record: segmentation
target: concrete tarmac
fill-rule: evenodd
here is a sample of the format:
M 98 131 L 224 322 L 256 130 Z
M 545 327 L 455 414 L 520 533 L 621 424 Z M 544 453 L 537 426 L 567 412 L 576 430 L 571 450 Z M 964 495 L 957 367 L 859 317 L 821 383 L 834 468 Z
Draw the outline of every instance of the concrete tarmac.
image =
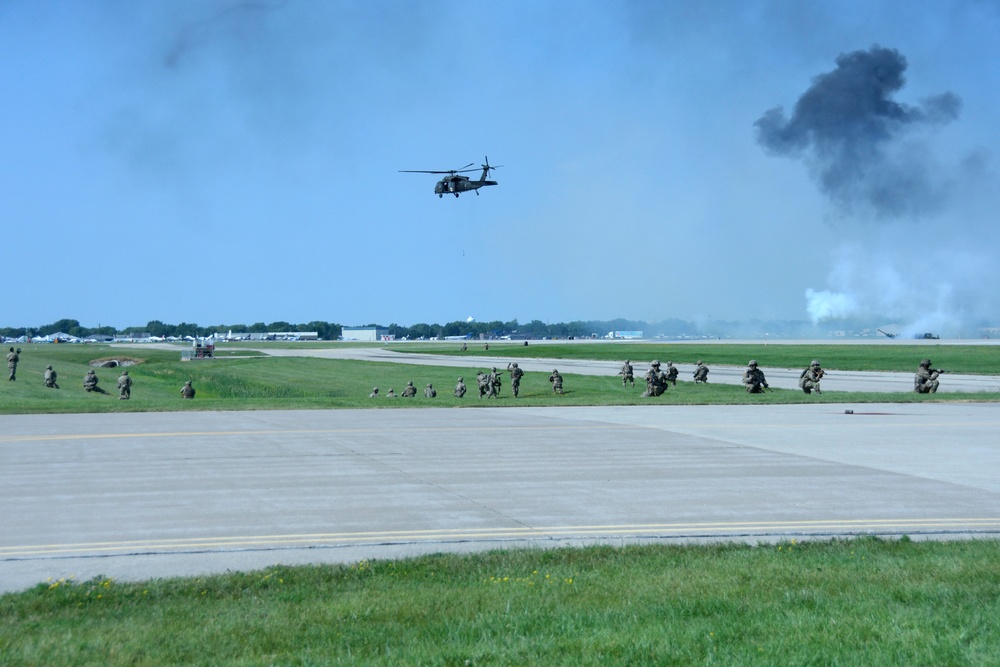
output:
M 996 445 L 1000 405 L 985 403 L 844 405 L 561 407 L 548 408 L 209 412 L 0 416 L 0 505 L 5 509 L 0 541 L 0 591 L 15 591 L 51 579 L 105 576 L 123 580 L 196 575 L 285 564 L 392 559 L 433 552 L 645 541 L 746 540 L 756 542 L 864 534 L 942 537 L 1000 536 L 1000 446 Z

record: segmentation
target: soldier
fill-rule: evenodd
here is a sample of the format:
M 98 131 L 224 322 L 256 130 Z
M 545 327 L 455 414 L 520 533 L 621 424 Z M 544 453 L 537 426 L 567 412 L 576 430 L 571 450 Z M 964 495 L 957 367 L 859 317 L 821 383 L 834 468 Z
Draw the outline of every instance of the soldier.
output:
M 53 369 L 51 365 L 48 365 L 44 372 L 43 384 L 45 387 L 58 389 L 59 387 L 56 381 L 57 379 L 57 373 Z
M 501 373 L 497 371 L 497 367 L 492 367 L 491 372 L 486 379 L 487 384 L 486 391 L 486 398 L 498 398 L 501 390 Z
M 633 368 L 629 360 L 626 360 L 618 374 L 622 376 L 623 388 L 630 383 L 633 388 L 634 386 L 634 381 Z
M 393 398 L 397 397 L 393 389 L 394 388 L 390 388 L 387 393 L 386 396 L 388 398 Z
M 665 372 L 666 377 L 666 381 L 671 383 L 674 386 L 676 386 L 676 379 L 679 372 L 677 368 L 673 366 L 672 361 L 667 361 L 667 368 Z
M 556 368 L 548 378 L 552 384 L 553 392 L 556 394 L 563 394 L 563 379 L 561 375 Z
M 709 371 L 708 367 L 704 365 L 702 360 L 698 360 L 697 363 L 696 368 L 693 374 L 695 384 L 696 383 L 707 383 L 707 378 Z
M 747 370 L 744 371 L 742 381 L 745 386 L 748 393 L 761 393 L 769 386 L 765 378 L 764 374 L 758 367 L 757 360 L 750 360 Z
M 914 378 L 914 391 L 918 393 L 936 393 L 939 386 L 939 382 L 938 377 L 943 371 L 931 368 L 931 361 L 928 359 L 922 359 Z
M 188 380 L 181 389 L 180 393 L 183 399 L 193 399 L 197 391 L 192 387 L 192 381 Z
M 510 373 L 511 385 L 511 390 L 515 398 L 517 398 L 519 394 L 519 385 L 524 373 L 518 366 L 516 362 L 508 363 L 508 372 Z
M 119 391 L 119 400 L 130 400 L 130 389 L 132 385 L 132 381 L 128 374 L 128 370 L 124 370 L 118 379 L 117 384 Z
M 467 345 L 464 341 L 461 348 L 461 351 L 463 351 L 463 352 L 467 350 Z
M 95 392 L 103 394 L 109 393 L 99 386 L 98 385 L 98 378 L 94 370 L 90 369 L 85 376 L 83 380 L 83 386 L 86 392 Z
M 462 377 L 459 377 L 456 385 L 454 391 L 454 396 L 458 398 L 463 398 L 467 390 L 466 386 Z
M 484 372 L 480 371 L 477 374 L 477 384 L 479 392 L 479 397 L 482 398 L 486 395 L 488 387 L 488 376 Z
M 644 397 L 658 396 L 664 393 L 667 389 L 666 374 L 660 371 L 660 361 L 654 360 L 650 363 L 650 368 L 643 377 L 646 383 L 646 391 L 641 395 Z
M 9 371 L 9 381 L 16 381 L 16 369 L 19 359 L 20 348 L 19 347 L 15 353 L 15 347 L 10 347 L 9 352 L 6 357 Z
M 436 397 L 437 393 L 435 389 L 433 388 L 431 383 L 428 383 L 424 391 L 424 396 L 427 398 L 432 398 Z
M 808 368 L 802 371 L 799 381 L 799 386 L 805 394 L 810 394 L 813 390 L 818 394 L 822 393 L 820 387 L 820 381 L 826 372 L 821 368 L 819 360 L 813 360 Z
M 413 385 L 412 381 L 408 381 L 407 385 L 402 392 L 401 396 L 406 398 L 410 398 L 415 397 L 416 393 L 416 389 Z
M 378 387 L 374 387 L 372 391 L 369 395 L 369 398 L 378 398 L 379 396 L 379 389 Z

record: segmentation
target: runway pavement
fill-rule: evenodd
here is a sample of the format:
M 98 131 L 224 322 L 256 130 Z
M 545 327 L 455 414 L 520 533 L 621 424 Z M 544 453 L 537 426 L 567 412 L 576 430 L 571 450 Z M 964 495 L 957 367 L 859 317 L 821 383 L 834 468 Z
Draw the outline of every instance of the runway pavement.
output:
M 0 416 L 0 501 L 5 511 L 0 539 L 0 591 L 19 590 L 49 579 L 106 577 L 136 579 L 253 569 L 277 563 L 355 562 L 368 558 L 394 559 L 426 552 L 656 540 L 772 540 L 861 534 L 957 537 L 1000 535 L 1000 448 L 996 443 L 1000 404 L 920 403 L 864 405 L 560 407 L 550 408 L 213 412 Z

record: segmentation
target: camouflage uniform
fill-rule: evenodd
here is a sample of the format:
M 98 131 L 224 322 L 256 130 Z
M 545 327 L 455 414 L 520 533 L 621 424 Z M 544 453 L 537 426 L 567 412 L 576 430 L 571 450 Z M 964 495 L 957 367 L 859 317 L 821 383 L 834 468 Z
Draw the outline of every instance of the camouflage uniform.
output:
M 58 389 L 59 387 L 56 381 L 57 379 L 57 373 L 53 369 L 51 365 L 48 365 L 45 370 L 44 373 L 43 383 L 45 387 Z
M 626 360 L 618 374 L 622 376 L 623 387 L 630 383 L 633 388 L 634 386 L 634 372 L 629 360 Z
M 117 384 L 119 391 L 119 400 L 130 400 L 130 390 L 132 383 L 132 379 L 128 376 L 128 372 L 126 369 L 118 379 Z
M 560 373 L 555 368 L 552 373 L 549 377 L 549 380 L 552 384 L 553 392 L 556 394 L 563 394 L 563 379 Z
M 416 396 L 416 390 L 413 385 L 412 381 L 409 381 L 402 392 L 401 397 L 411 398 Z
M 693 374 L 694 382 L 697 383 L 707 383 L 707 378 L 709 371 L 708 367 L 703 364 L 702 360 L 698 360 L 697 363 L 696 369 Z
M 918 393 L 936 393 L 939 386 L 939 382 L 938 378 L 941 372 L 940 370 L 931 368 L 931 361 L 928 359 L 923 359 L 920 364 L 914 378 L 914 391 Z
M 454 391 L 454 396 L 458 398 L 462 398 L 466 393 L 467 389 L 462 377 L 459 377 L 456 385 Z
M 647 397 L 658 396 L 664 393 L 667 389 L 666 374 L 660 371 L 660 363 L 657 359 L 650 363 L 650 368 L 643 377 L 646 383 L 646 391 L 642 393 L 642 397 Z
M 799 381 L 799 386 L 805 394 L 810 394 L 813 390 L 818 394 L 822 393 L 820 387 L 820 381 L 826 372 L 821 368 L 819 360 L 813 360 L 808 368 L 802 371 Z
M 496 367 L 492 367 L 491 372 L 486 379 L 487 386 L 486 389 L 486 398 L 498 398 L 501 390 L 501 379 Z
M 393 389 L 394 388 L 390 388 L 387 393 L 386 396 L 388 398 L 393 398 L 397 397 Z
M 83 380 L 83 386 L 86 392 L 97 392 L 103 394 L 109 393 L 102 388 L 98 386 L 98 378 L 94 370 L 92 369 L 88 371 Z
M 16 370 L 19 358 L 20 347 L 15 353 L 15 349 L 11 347 L 6 357 L 9 371 L 9 381 L 16 381 Z
M 192 381 L 187 381 L 180 391 L 182 398 L 187 399 L 193 399 L 195 395 L 196 391 L 192 385 Z
M 671 383 L 674 386 L 676 386 L 676 380 L 679 373 L 678 369 L 674 365 L 673 367 L 672 361 L 667 361 L 667 368 L 665 372 L 666 377 L 666 381 Z
M 431 383 L 428 383 L 424 391 L 424 396 L 427 398 L 432 398 L 436 397 L 437 393 L 435 389 L 433 388 Z
M 515 398 L 517 398 L 519 394 L 519 384 L 524 373 L 518 366 L 516 362 L 508 363 L 508 370 L 510 374 L 511 386 L 511 390 Z
M 374 387 L 371 393 L 369 394 L 369 398 L 378 398 L 379 396 L 379 391 L 378 387 Z
M 742 381 L 745 386 L 748 393 L 762 393 L 769 386 L 765 378 L 764 374 L 758 367 L 757 360 L 751 360 L 748 364 L 748 369 L 744 371 Z
M 479 397 L 482 398 L 486 395 L 488 387 L 488 376 L 484 372 L 480 371 L 481 372 L 477 372 L 477 384 L 479 392 Z

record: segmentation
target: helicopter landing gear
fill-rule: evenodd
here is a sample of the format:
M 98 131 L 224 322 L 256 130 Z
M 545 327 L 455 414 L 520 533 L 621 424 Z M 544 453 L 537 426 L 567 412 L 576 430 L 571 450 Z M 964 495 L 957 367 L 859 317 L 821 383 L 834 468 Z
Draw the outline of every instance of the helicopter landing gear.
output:
M 443 198 L 443 194 L 439 194 L 439 198 Z
M 454 195 L 457 199 L 459 197 L 459 193 L 454 193 Z

